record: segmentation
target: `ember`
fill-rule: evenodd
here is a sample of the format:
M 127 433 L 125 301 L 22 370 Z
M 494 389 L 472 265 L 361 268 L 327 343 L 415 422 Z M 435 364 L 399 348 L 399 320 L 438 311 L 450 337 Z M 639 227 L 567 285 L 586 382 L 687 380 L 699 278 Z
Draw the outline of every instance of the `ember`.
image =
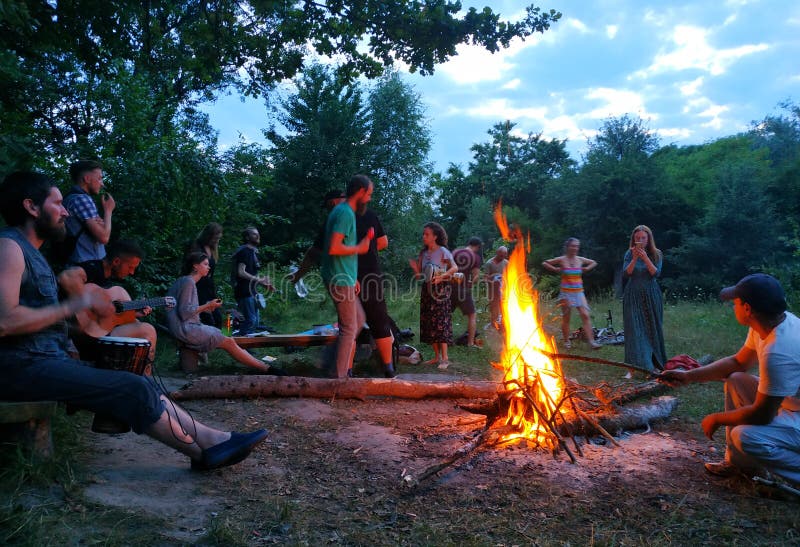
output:
M 558 435 L 554 422 L 563 409 L 562 404 L 566 394 L 560 361 L 548 356 L 557 353 L 553 339 L 544 332 L 539 312 L 538 293 L 534 288 L 526 267 L 526 245 L 530 249 L 530 241 L 525 242 L 519 228 L 510 229 L 500 206 L 495 209 L 495 219 L 504 239 L 518 242 L 509 257 L 508 264 L 503 276 L 502 316 L 505 335 L 505 342 L 500 361 L 504 371 L 504 383 L 508 390 L 508 412 L 506 420 L 508 431 L 503 437 L 503 441 L 526 440 L 538 446 L 554 449 L 563 444 Z

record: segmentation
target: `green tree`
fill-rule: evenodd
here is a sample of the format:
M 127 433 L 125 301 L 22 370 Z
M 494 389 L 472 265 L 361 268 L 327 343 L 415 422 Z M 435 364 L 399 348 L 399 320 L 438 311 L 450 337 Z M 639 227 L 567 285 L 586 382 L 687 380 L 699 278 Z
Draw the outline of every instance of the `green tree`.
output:
M 459 167 L 451 166 L 439 191 L 438 205 L 449 227 L 457 233 L 468 219 L 468 207 L 473 197 L 483 196 L 492 203 L 502 202 L 507 205 L 520 207 L 528 217 L 538 219 L 541 193 L 545 184 L 552 179 L 559 176 L 574 164 L 565 148 L 566 141 L 544 139 L 540 134 L 530 133 L 523 138 L 513 131 L 516 125 L 508 121 L 495 124 L 488 132 L 492 140 L 474 145 L 470 148 L 473 154 L 468 173 L 464 174 Z
M 385 218 L 403 216 L 411 206 L 410 196 L 419 192 L 425 185 L 432 171 L 432 165 L 428 159 L 431 143 L 431 136 L 425 117 L 425 110 L 420 97 L 409 84 L 403 81 L 398 71 L 391 71 L 381 78 L 369 92 L 367 103 L 369 111 L 368 136 L 366 144 L 367 154 L 365 170 L 377 186 L 371 205 Z
M 211 2 L 196 0 L 145 2 L 126 0 L 67 0 L 58 2 L 9 0 L 0 11 L 0 71 L 6 79 L 0 97 L 3 114 L 15 113 L 15 127 L 37 127 L 51 145 L 78 144 L 78 152 L 87 153 L 85 140 L 95 132 L 110 128 L 102 93 L 95 93 L 98 84 L 113 82 L 124 93 L 129 78 L 148 84 L 151 108 L 150 129 L 167 122 L 177 109 L 214 98 L 213 94 L 231 85 L 248 94 L 259 96 L 278 82 L 294 76 L 304 68 L 309 52 L 341 58 L 338 72 L 349 79 L 361 73 L 374 78 L 382 73 L 384 66 L 398 60 L 423 73 L 432 73 L 434 66 L 455 54 L 455 45 L 465 42 L 480 44 L 492 51 L 507 46 L 512 38 L 544 31 L 561 16 L 556 11 L 545 12 L 531 6 L 520 22 L 504 22 L 488 8 L 460 15 L 461 3 L 438 0 L 391 2 L 379 0 L 353 0 L 330 3 L 217 0 Z
M 271 145 L 269 152 L 274 169 L 275 186 L 264 196 L 261 206 L 264 210 L 287 219 L 287 223 L 275 226 L 264 240 L 274 246 L 285 246 L 287 252 L 297 254 L 313 240 L 325 218 L 326 211 L 320 206 L 324 195 L 330 189 L 343 190 L 352 175 L 361 171 L 369 154 L 365 143 L 368 133 L 368 114 L 359 84 L 348 84 L 322 65 L 311 65 L 296 82 L 297 92 L 282 101 L 276 115 L 283 128 L 272 127 L 265 133 Z
M 672 206 L 663 191 L 662 173 L 651 154 L 658 149 L 658 139 L 641 119 L 625 116 L 606 120 L 595 137 L 588 142 L 589 150 L 580 168 L 573 172 L 565 172 L 562 177 L 552 179 L 543 193 L 541 222 L 548 230 L 547 242 L 552 254 L 559 254 L 564 238 L 571 236 L 578 237 L 582 243 L 582 250 L 599 264 L 588 285 L 608 286 L 620 280 L 621 261 L 632 228 L 639 224 L 648 224 L 654 231 L 659 247 L 664 247 L 664 234 L 672 228 Z
M 717 169 L 717 191 L 713 201 L 701 223 L 690 230 L 685 227 L 684 242 L 668 252 L 667 259 L 673 263 L 674 279 L 665 280 L 665 285 L 676 293 L 691 296 L 715 295 L 722 285 L 734 283 L 745 275 L 772 265 L 783 263 L 788 256 L 787 249 L 781 238 L 785 225 L 776 215 L 774 207 L 769 197 L 764 191 L 769 175 L 766 164 L 732 158 Z

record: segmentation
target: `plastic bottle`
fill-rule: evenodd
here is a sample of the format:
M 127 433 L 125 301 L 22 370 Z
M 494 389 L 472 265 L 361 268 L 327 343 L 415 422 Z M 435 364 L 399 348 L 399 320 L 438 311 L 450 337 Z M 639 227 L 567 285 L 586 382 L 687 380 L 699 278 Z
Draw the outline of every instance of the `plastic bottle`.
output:
M 308 295 L 308 290 L 302 278 L 294 284 L 295 292 L 299 298 L 306 298 Z M 297 272 L 299 268 L 295 265 L 292 265 L 289 272 L 291 275 Z
M 232 332 L 232 318 L 230 313 L 227 313 L 224 320 L 223 324 L 222 333 L 226 336 L 231 336 Z

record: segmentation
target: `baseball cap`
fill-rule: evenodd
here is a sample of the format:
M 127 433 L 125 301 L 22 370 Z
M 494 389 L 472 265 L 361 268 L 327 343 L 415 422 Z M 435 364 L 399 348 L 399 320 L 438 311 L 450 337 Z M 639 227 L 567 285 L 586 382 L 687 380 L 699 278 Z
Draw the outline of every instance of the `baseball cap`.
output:
M 343 198 L 347 198 L 344 192 L 340 190 L 329 190 L 325 195 L 323 199 L 323 204 L 326 204 L 329 200 Z
M 720 298 L 727 301 L 738 298 L 750 305 L 752 309 L 758 312 L 775 315 L 785 311 L 787 307 L 785 294 L 778 280 L 768 274 L 756 273 L 742 278 L 736 285 L 724 288 L 720 293 Z

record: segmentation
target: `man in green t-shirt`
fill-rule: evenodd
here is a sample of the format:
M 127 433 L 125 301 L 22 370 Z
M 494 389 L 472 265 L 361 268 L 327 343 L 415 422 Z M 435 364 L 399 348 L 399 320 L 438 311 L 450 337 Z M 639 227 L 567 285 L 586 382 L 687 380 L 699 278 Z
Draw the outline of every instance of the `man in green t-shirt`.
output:
M 371 199 L 374 184 L 366 175 L 354 175 L 348 184 L 346 192 L 346 201 L 336 206 L 329 215 L 326 224 L 323 252 L 321 258 L 321 275 L 336 306 L 339 328 L 339 336 L 336 363 L 336 376 L 340 378 L 350 376 L 353 362 L 356 338 L 363 327 L 365 319 L 365 313 L 358 297 L 360 288 L 357 279 L 358 266 L 357 255 L 366 253 L 369 249 L 370 241 L 374 236 L 374 231 L 370 232 L 360 241 L 356 241 L 356 223 L 355 212 L 359 206 L 367 204 Z

